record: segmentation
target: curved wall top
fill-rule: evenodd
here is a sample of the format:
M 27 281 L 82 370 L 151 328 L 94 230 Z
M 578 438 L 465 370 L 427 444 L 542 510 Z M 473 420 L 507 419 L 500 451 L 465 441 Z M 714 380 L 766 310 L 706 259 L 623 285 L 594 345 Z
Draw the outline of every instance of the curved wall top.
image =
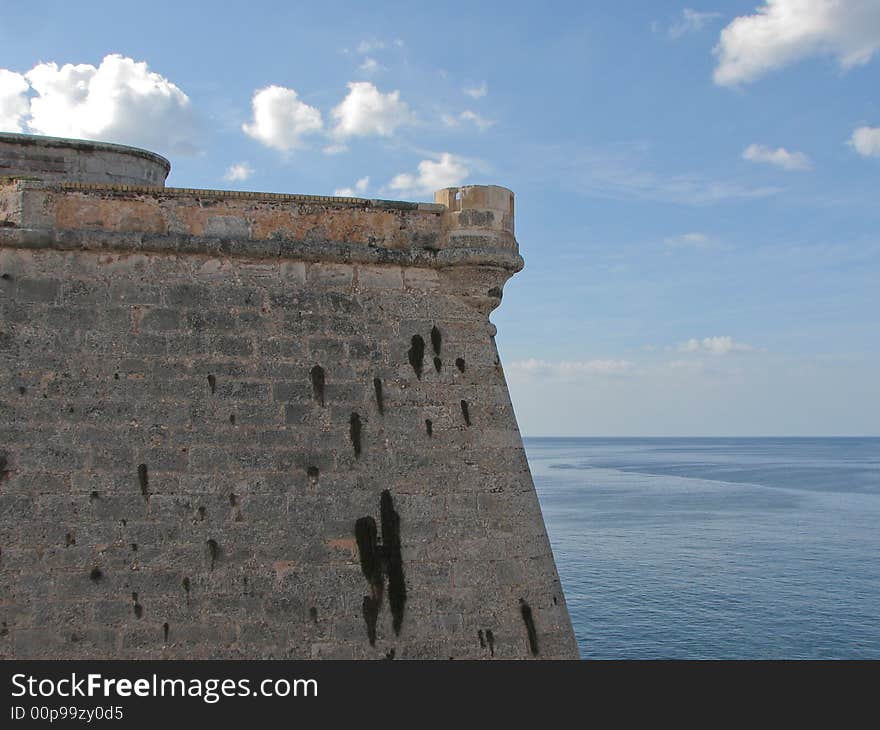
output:
M 0 177 L 15 177 L 34 178 L 47 182 L 69 182 L 135 185 L 162 187 L 171 168 L 169 161 L 157 154 L 142 149 L 109 143 L 48 137 L 35 135 L 0 133 Z

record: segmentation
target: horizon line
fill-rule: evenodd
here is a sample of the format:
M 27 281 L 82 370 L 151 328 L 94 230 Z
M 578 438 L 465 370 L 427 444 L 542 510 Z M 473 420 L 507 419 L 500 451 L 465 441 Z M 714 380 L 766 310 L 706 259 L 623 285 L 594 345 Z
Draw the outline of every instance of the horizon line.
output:
M 613 439 L 716 439 L 724 438 L 731 439 L 754 439 L 758 438 L 769 439 L 845 439 L 880 439 L 880 434 L 811 435 L 689 435 L 531 435 L 521 434 L 521 438 L 537 438 L 560 439 L 570 438 Z

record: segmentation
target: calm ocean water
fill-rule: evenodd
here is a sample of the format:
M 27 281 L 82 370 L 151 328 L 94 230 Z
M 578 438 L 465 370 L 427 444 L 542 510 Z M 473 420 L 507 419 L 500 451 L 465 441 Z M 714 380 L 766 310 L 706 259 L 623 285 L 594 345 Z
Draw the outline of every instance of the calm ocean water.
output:
M 530 439 L 524 441 L 583 658 L 880 658 L 880 438 L 702 439 Z

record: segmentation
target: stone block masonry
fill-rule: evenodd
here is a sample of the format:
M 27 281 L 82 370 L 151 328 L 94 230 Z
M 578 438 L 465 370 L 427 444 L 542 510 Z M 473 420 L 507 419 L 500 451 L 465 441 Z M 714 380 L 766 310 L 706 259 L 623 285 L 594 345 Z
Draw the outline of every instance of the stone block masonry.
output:
M 26 136 L 0 194 L 0 658 L 577 658 L 575 640 L 488 319 L 506 280 L 522 266 L 513 232 L 513 195 L 503 188 L 475 186 L 439 191 L 435 204 L 145 187 L 94 180 L 85 173 L 39 180 L 20 160 L 41 146 Z

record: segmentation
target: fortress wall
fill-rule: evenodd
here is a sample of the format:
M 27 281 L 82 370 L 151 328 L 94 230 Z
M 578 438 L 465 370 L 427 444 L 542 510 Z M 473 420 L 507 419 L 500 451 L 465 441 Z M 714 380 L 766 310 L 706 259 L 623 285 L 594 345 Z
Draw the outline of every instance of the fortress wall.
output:
M 576 658 L 577 649 L 488 319 L 507 278 L 521 266 L 513 236 L 512 195 L 501 188 L 466 188 L 438 193 L 442 205 L 44 183 L 19 180 L 0 186 L 0 656 L 10 658 L 382 658 Z M 415 335 L 425 344 L 420 361 Z

